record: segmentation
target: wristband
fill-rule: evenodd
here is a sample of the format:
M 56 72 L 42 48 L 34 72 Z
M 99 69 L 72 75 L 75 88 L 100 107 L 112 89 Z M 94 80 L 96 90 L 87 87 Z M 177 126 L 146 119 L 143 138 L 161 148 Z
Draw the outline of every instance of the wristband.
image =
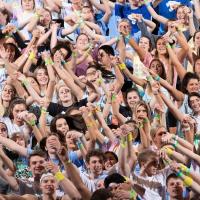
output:
M 124 138 L 121 138 L 120 144 L 122 148 L 125 148 L 127 145 L 126 138 L 122 137 Z
M 190 173 L 190 169 L 184 165 L 182 164 L 180 164 L 180 168 L 183 173 L 184 171 L 186 175 L 189 175 Z
M 188 187 L 192 186 L 193 180 L 193 179 L 187 176 L 186 176 L 183 181 L 186 187 Z
M 47 109 L 44 107 L 41 108 L 41 113 L 47 113 Z
M 132 36 L 128 35 L 126 36 L 125 37 L 125 42 L 126 44 L 129 43 L 129 42 L 131 38 L 131 37 Z
M 113 94 L 111 98 L 111 100 L 112 102 L 116 100 L 116 94 Z
M 65 176 L 61 173 L 63 172 L 58 171 L 55 175 L 55 179 L 58 181 L 61 181 L 65 179 Z
M 72 52 L 72 57 L 76 58 L 77 57 L 77 53 L 76 52 Z
M 62 65 L 65 65 L 66 63 L 65 59 L 64 61 L 63 59 L 61 62 Z
M 22 83 L 26 88 L 29 84 L 28 80 L 24 79 L 23 81 L 22 79 Z
M 155 80 L 159 82 L 161 78 L 160 77 L 158 74 L 155 78 Z
M 173 150 L 169 148 L 166 148 L 166 153 L 170 156 L 174 155 L 173 154 Z
M 137 193 L 132 189 L 130 192 L 130 198 L 131 200 L 136 198 L 137 197 Z
M 177 177 L 183 177 L 183 173 L 180 171 L 179 171 L 176 173 Z
M 138 128 L 140 129 L 143 128 L 143 124 L 141 123 Z
M 51 58 L 49 58 L 45 60 L 45 64 L 46 66 L 49 65 L 53 65 L 54 64 Z
M 127 137 L 128 141 L 128 142 L 132 142 L 133 138 L 132 133 L 129 133 Z
M 36 122 L 35 124 L 35 120 L 31 119 L 33 120 L 28 121 L 28 124 L 31 126 L 35 126 Z
M 159 121 L 160 117 L 160 114 L 156 113 L 154 116 L 154 118 L 158 119 Z
M 148 123 L 150 121 L 146 118 L 144 118 L 143 121 L 143 123 Z
M 171 45 L 168 43 L 167 42 L 166 47 L 167 49 L 171 49 Z
M 117 66 L 121 69 L 120 70 L 124 71 L 122 70 L 126 69 L 126 67 L 125 63 L 122 63 Z
M 88 123 L 87 122 L 86 127 L 89 128 L 93 127 L 93 123 Z
M 30 52 L 30 54 L 28 58 L 29 58 L 29 60 L 33 61 L 35 58 L 35 53 L 34 52 Z
M 103 80 L 104 79 L 100 78 L 96 80 L 98 81 L 97 82 L 100 84 L 102 84 Z
M 83 145 L 81 141 L 80 140 L 79 138 L 76 143 L 76 144 L 78 148 L 78 149 L 82 149 L 83 147 Z
M 172 144 L 175 149 L 176 149 L 177 145 L 178 145 L 178 141 L 176 139 L 173 144 Z

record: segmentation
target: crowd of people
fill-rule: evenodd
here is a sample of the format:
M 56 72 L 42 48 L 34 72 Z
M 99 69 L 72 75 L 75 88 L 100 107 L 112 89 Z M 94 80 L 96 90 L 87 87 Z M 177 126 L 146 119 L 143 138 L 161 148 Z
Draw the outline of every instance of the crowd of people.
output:
M 139 200 L 200 200 L 200 40 L 200 0 L 128 0 L 0 0 L 0 163 L 0 200 Z

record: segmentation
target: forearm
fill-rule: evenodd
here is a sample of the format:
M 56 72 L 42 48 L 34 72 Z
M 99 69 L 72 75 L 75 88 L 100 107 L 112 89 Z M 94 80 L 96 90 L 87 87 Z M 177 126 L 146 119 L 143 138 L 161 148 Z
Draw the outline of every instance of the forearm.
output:
M 52 30 L 50 30 L 52 29 L 48 30 L 45 34 L 41 36 L 37 42 L 37 45 L 35 46 L 40 46 L 41 44 L 45 43 L 46 40 L 49 39 L 50 35 L 51 37 Z
M 16 167 L 15 166 L 11 160 L 4 152 L 5 151 L 0 151 L 0 157 L 2 160 L 4 164 L 5 165 L 13 172 L 17 171 L 16 170 Z
M 52 30 L 51 37 L 50 45 L 50 49 L 53 50 L 53 49 L 57 44 L 57 29 L 53 29 L 55 30 Z

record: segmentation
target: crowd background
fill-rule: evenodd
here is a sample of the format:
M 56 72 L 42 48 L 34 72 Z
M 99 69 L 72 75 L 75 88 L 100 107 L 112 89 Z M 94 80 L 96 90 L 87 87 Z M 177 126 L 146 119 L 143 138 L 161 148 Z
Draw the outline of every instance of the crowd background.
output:
M 92 200 L 179 200 L 200 199 L 200 89 L 199 85 L 200 71 L 200 4 L 199 0 L 156 0 L 152 1 L 146 0 L 110 0 L 0 0 L 0 159 L 0 200 L 71 200 L 75 199 Z

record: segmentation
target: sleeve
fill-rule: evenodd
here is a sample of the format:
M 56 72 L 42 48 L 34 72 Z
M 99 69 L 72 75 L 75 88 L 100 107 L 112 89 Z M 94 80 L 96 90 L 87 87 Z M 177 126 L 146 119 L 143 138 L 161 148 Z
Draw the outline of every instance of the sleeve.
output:
M 56 103 L 51 102 L 48 107 L 47 111 L 50 113 L 48 114 L 54 117 L 58 114 L 62 112 L 63 110 L 64 112 L 63 106 L 60 105 Z
M 145 67 L 149 68 L 151 62 L 153 58 L 151 54 L 148 52 L 148 54 L 147 52 L 144 60 L 143 63 Z
M 114 6 L 115 12 L 115 16 L 117 16 L 123 18 L 124 18 L 123 11 L 124 5 L 117 3 L 115 3 L 115 8 Z

